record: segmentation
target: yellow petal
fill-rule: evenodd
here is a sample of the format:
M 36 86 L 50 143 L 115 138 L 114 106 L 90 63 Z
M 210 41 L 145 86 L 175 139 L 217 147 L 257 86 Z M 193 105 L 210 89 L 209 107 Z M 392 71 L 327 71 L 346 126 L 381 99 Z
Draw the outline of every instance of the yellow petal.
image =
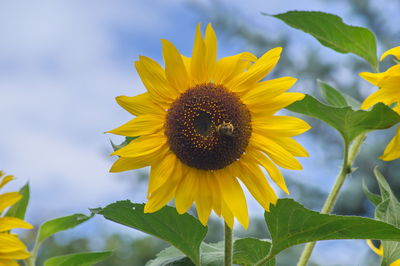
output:
M 191 68 L 191 61 L 192 59 L 183 55 L 181 55 L 182 59 L 183 60 L 186 71 L 189 73 Z M 189 85 L 192 86 L 192 85 L 193 84 Z
M 227 87 L 234 92 L 244 92 L 249 89 L 249 85 L 255 84 L 267 75 L 275 66 L 279 60 L 282 49 L 281 47 L 277 47 L 267 52 L 261 57 L 245 72 L 237 76 L 233 79 L 227 83 Z
M 221 203 L 222 205 L 221 210 L 221 214 L 223 217 L 226 224 L 232 229 L 233 229 L 234 223 L 234 217 L 231 211 L 225 201 L 225 200 L 222 199 Z
M 175 166 L 170 166 L 175 168 L 171 175 L 167 178 L 169 182 L 166 182 L 159 188 L 151 194 L 148 201 L 145 206 L 144 211 L 146 213 L 151 213 L 157 211 L 167 204 L 173 197 L 175 193 L 178 184 L 180 180 L 183 175 L 182 163 L 177 159 Z
M 157 103 L 163 107 L 163 108 L 167 108 L 174 100 L 178 96 L 178 92 L 170 86 L 169 82 L 167 81 L 166 74 L 162 68 L 158 63 L 151 59 L 140 55 L 140 60 L 135 62 L 136 69 L 139 74 L 141 78 L 143 83 L 150 94 L 153 101 Z
M 379 158 L 385 161 L 389 161 L 394 160 L 400 158 L 400 127 L 398 127 L 397 130 L 396 134 L 389 143 L 385 149 L 384 154 Z
M 202 171 L 192 168 L 190 168 L 185 176 L 183 176 L 180 182 L 176 191 L 175 198 L 175 205 L 178 213 L 182 214 L 188 211 L 192 205 L 195 198 L 195 194 L 197 194 L 197 190 L 199 187 L 198 183 L 201 178 L 200 173 Z
M 117 155 L 123 157 L 139 157 L 150 154 L 156 151 L 161 149 L 166 142 L 166 137 L 162 134 L 154 134 L 152 135 L 145 135 L 133 140 L 126 146 L 110 154 L 113 155 Z
M 391 105 L 393 103 L 398 101 L 398 97 L 397 95 L 392 92 L 394 91 L 384 88 L 382 88 L 367 97 L 362 104 L 361 109 L 365 110 L 380 102 L 381 102 L 387 105 Z
M 303 133 L 311 128 L 305 121 L 295 117 L 285 116 L 272 116 L 262 119 L 254 119 L 252 122 L 252 127 L 254 132 L 258 132 L 262 135 L 270 136 L 289 137 L 298 135 Z
M 173 166 L 177 164 L 177 159 L 175 154 L 169 151 L 165 154 L 166 155 L 160 156 L 158 160 L 153 162 L 151 168 L 150 172 L 148 188 L 148 192 L 147 194 L 149 195 L 159 188 L 164 184 L 170 180 L 168 180 L 173 173 L 174 168 Z
M 241 73 L 249 66 L 251 62 L 253 62 L 258 59 L 252 54 L 247 52 L 236 55 L 222 58 L 216 63 L 216 68 L 213 77 L 214 82 L 217 84 L 225 84 L 236 76 Z
M 212 207 L 215 213 L 219 216 L 221 216 L 222 201 L 221 194 L 221 190 L 218 182 L 214 172 L 210 172 L 210 177 L 212 177 L 208 179 L 209 183 L 209 188 L 211 192 L 213 199 L 213 207 Z M 222 169 L 218 171 L 222 171 L 225 169 Z
M 19 265 L 15 260 L 5 259 L 0 259 L 0 265 L 5 266 L 19 266 Z
M 264 98 L 270 99 L 275 97 L 283 93 L 293 86 L 297 79 L 290 77 L 284 77 L 275 79 L 259 82 L 255 87 L 247 92 L 241 99 L 245 104 L 250 104 L 255 101 L 257 102 L 261 99 L 266 99 Z
M 230 212 L 246 230 L 249 223 L 248 211 L 245 197 L 242 189 L 234 174 L 236 174 L 233 169 L 229 175 L 217 170 L 214 174 L 220 186 L 223 203 L 222 204 L 226 204 L 227 208 L 231 211 L 226 214 L 224 206 L 222 206 L 222 214 L 226 221 L 225 215 L 229 215 Z
M 254 149 L 248 148 L 248 152 L 247 150 L 246 153 L 249 153 L 249 157 L 254 159 L 258 164 L 265 168 L 271 178 L 285 193 L 289 194 L 289 192 L 283 176 L 281 172 L 271 160 L 266 157 L 263 153 Z
M 199 178 L 198 183 L 199 188 L 198 186 L 197 192 L 195 198 L 197 214 L 200 221 L 204 226 L 206 226 L 210 215 L 213 204 L 213 199 L 209 185 L 208 179 L 210 178 L 208 172 L 203 170 L 204 174 L 204 175 Z
M 14 176 L 10 175 L 3 177 L 0 184 L 0 189 L 3 187 L 9 182 L 14 179 Z M 1 174 L 0 176 L 1 178 Z
M 298 142 L 293 139 L 289 137 L 268 137 L 272 140 L 286 150 L 290 152 L 293 156 L 300 157 L 309 157 L 309 155 L 306 149 L 299 144 Z
M 209 81 L 212 77 L 214 73 L 216 67 L 217 53 L 217 40 L 215 32 L 210 22 L 207 26 L 205 34 L 206 55 L 207 75 L 207 81 Z
M 399 106 L 400 102 L 400 101 L 396 103 L 398 104 L 391 109 L 399 114 L 400 114 L 400 104 Z
M 270 203 L 275 204 L 277 200 L 277 196 L 269 184 L 267 180 L 259 166 L 252 161 L 251 158 L 244 154 L 239 161 L 239 165 L 238 169 L 239 173 L 239 179 L 242 181 L 253 196 L 267 212 L 269 208 Z
M 360 76 L 361 77 L 371 83 L 375 85 L 377 85 L 382 78 L 386 75 L 383 71 L 383 73 L 376 73 L 363 72 L 359 73 Z
M 142 168 L 148 166 L 150 166 L 158 157 L 163 156 L 164 153 L 159 151 L 162 150 L 167 149 L 167 148 L 166 144 L 165 146 L 160 148 L 160 150 L 156 149 L 152 152 L 148 154 L 142 156 L 129 158 L 124 157 L 120 157 L 117 161 L 115 161 L 111 169 L 110 170 L 111 173 L 119 172 L 136 169 Z
M 390 49 L 383 54 L 382 55 L 380 59 L 381 62 L 385 57 L 387 57 L 388 55 L 392 55 L 395 56 L 399 61 L 400 59 L 400 46 L 396 47 Z
M 181 56 L 179 52 L 173 44 L 166 40 L 162 40 L 162 45 L 163 55 L 165 63 L 165 72 L 167 79 L 173 88 L 179 92 L 183 92 L 187 90 L 189 86 L 189 78 L 184 64 Z
M 22 198 L 22 194 L 21 196 L 18 192 L 8 192 L 10 193 L 5 193 L 0 195 L 0 213 L 5 209 L 8 207 L 12 206 L 14 204 Z
M 116 97 L 116 100 L 119 105 L 132 114 L 136 116 L 146 114 L 163 114 L 165 113 L 159 105 L 154 104 L 154 103 L 151 99 L 151 95 L 147 92 L 132 97 L 128 96 L 120 96 Z
M 26 222 L 21 219 L 14 217 L 0 217 L 0 232 L 3 232 L 8 231 L 15 228 L 30 229 L 34 228 L 33 227 L 32 225 Z
M 379 247 L 380 248 L 377 248 L 373 245 L 372 241 L 368 239 L 367 242 L 368 245 L 377 255 L 382 256 L 383 256 L 383 248 L 381 244 Z
M 145 115 L 140 115 L 128 122 L 121 126 L 106 132 L 109 133 L 125 136 L 129 136 L 131 137 L 147 135 L 155 133 L 161 130 L 164 126 L 165 120 L 165 116 L 149 114 L 143 114 Z
M 305 96 L 304 94 L 300 93 L 292 93 L 288 92 L 290 93 L 285 93 L 279 96 L 275 97 L 271 99 L 264 99 L 266 100 L 263 105 L 258 104 L 256 105 L 249 106 L 250 111 L 254 117 L 254 119 L 266 119 L 266 117 L 272 115 L 283 108 L 291 104 L 304 98 Z
M 379 81 L 377 86 L 381 87 L 382 88 L 389 89 L 393 92 L 392 93 L 398 95 L 396 96 L 400 96 L 399 90 L 400 78 L 400 63 L 389 68 L 385 73 L 386 75 Z
M 200 29 L 200 24 L 198 24 L 196 30 L 195 38 L 192 55 L 191 65 L 191 76 L 195 83 L 196 84 L 206 83 L 208 81 L 207 77 L 206 52 L 206 48 Z
M 20 250 L 12 252 L 3 252 L 1 249 L 0 251 L 0 259 L 10 259 L 21 260 L 29 258 L 31 255 L 30 253 L 25 250 Z
M 16 235 L 7 233 L 0 233 L 0 248 L 1 246 L 0 253 L 0 259 L 5 259 L 10 258 L 12 259 L 14 257 L 6 257 L 5 254 L 10 253 L 18 252 L 19 251 L 27 249 L 25 245 L 21 240 L 20 241 Z
M 284 168 L 294 170 L 301 170 L 302 168 L 301 164 L 297 160 L 292 154 L 270 139 L 258 134 L 254 133 L 252 135 L 251 142 L 257 149 L 262 151 L 268 155 L 275 163 Z

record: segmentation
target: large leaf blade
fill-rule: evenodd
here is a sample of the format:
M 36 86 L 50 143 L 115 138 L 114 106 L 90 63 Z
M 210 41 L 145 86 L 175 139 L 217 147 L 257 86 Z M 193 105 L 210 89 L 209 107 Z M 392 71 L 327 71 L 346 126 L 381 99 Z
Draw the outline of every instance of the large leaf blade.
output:
M 108 258 L 112 253 L 111 251 L 107 251 L 103 252 L 93 252 L 77 253 L 59 256 L 53 257 L 45 261 L 44 266 L 90 266 L 102 261 Z
M 174 208 L 167 206 L 154 213 L 144 213 L 144 204 L 135 204 L 127 200 L 125 201 L 119 201 L 109 205 L 104 208 L 97 209 L 93 211 L 104 216 L 105 218 L 121 224 L 144 232 L 155 236 L 168 242 L 180 250 L 185 254 L 196 264 L 200 264 L 200 245 L 207 232 L 207 227 L 202 226 L 200 222 L 192 216 L 188 214 L 178 214 Z
M 336 107 L 322 103 L 310 95 L 306 95 L 306 97 L 300 101 L 294 103 L 287 107 L 288 110 L 313 117 L 323 121 L 338 130 L 348 144 L 349 143 L 358 136 L 369 131 L 388 128 L 400 122 L 400 116 L 389 107 L 381 103 L 376 104 L 371 110 L 367 111 L 360 110 L 356 111 L 349 107 Z
M 281 20 L 291 27 L 301 30 L 311 35 L 319 41 L 323 45 L 340 53 L 352 53 L 359 56 L 367 61 L 374 67 L 378 64 L 376 48 L 376 40 L 374 34 L 367 28 L 351 26 L 344 23 L 340 17 L 332 14 L 314 11 L 289 11 L 289 12 L 278 14 L 272 16 Z
M 272 247 L 269 256 L 271 259 L 281 251 L 291 246 L 297 245 L 302 243 L 313 242 L 321 240 L 348 239 L 375 239 L 395 241 L 400 241 L 400 229 L 386 223 L 369 218 L 353 216 L 341 216 L 322 214 L 308 209 L 291 199 L 279 199 L 276 205 L 271 207 L 270 212 L 265 212 L 265 218 L 272 240 Z

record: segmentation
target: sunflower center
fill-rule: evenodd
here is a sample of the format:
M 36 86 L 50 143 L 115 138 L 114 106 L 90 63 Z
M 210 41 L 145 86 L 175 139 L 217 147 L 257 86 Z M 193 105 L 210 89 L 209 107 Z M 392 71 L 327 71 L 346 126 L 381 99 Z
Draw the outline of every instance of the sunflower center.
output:
M 194 118 L 193 125 L 196 132 L 197 133 L 203 136 L 208 136 L 212 132 L 213 126 L 212 116 L 205 112 L 202 111 L 201 110 L 196 118 Z
M 195 86 L 184 93 L 174 102 L 168 112 L 166 120 L 166 128 L 165 133 L 167 137 L 170 148 L 182 162 L 188 166 L 198 169 L 207 170 L 215 170 L 224 168 L 240 158 L 248 145 L 252 130 L 250 113 L 246 106 L 242 103 L 237 95 L 227 90 L 222 86 L 209 83 Z

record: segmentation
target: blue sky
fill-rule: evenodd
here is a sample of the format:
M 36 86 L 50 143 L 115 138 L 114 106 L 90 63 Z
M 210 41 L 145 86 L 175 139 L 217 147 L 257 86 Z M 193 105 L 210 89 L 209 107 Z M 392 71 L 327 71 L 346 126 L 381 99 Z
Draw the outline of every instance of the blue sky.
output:
M 87 208 L 102 206 L 120 199 L 130 199 L 137 202 L 145 201 L 145 189 L 138 186 L 136 172 L 109 175 L 108 171 L 114 159 L 107 155 L 111 152 L 109 137 L 117 142 L 121 139 L 102 133 L 129 120 L 131 116 L 115 103 L 114 98 L 119 95 L 134 95 L 145 90 L 132 64 L 141 54 L 161 61 L 161 38 L 170 39 L 183 53 L 190 54 L 196 24 L 200 22 L 207 23 L 207 19 L 191 8 L 189 4 L 198 3 L 209 5 L 212 1 L 180 1 L 176 0 L 131 1 L 2 1 L 0 11 L 0 97 L 2 101 L 0 108 L 1 133 L 0 144 L 0 169 L 15 175 L 18 179 L 9 189 L 16 189 L 29 180 L 32 192 L 31 204 L 28 213 L 28 220 L 36 224 L 48 218 L 78 212 L 87 213 Z M 288 50 L 293 60 L 301 60 L 301 50 L 304 45 L 319 46 L 312 38 L 285 26 L 278 20 L 262 16 L 259 12 L 277 13 L 295 9 L 308 10 L 320 10 L 335 13 L 344 17 L 346 22 L 362 24 L 356 17 L 347 17 L 348 9 L 341 1 L 272 1 L 258 0 L 250 1 L 224 1 L 232 11 L 240 10 L 248 23 L 266 34 L 289 34 L 300 43 L 298 48 Z M 327 166 L 327 161 L 318 159 L 325 155 L 321 147 L 310 149 L 311 158 L 302 160 L 305 170 L 292 175 L 302 182 L 318 186 L 318 178 L 325 176 L 332 177 L 324 182 L 324 190 L 329 189 L 340 161 L 332 161 Z M 233 45 L 228 38 L 220 38 L 218 55 L 223 56 L 247 49 Z M 362 241 L 340 241 L 341 250 L 351 249 L 362 250 L 360 256 L 367 252 Z M 109 232 L 120 231 L 120 227 L 96 218 L 91 226 Z M 324 243 L 316 250 L 336 261 L 345 259 L 323 249 Z M 252 214 L 262 213 L 261 208 L 250 200 Z M 323 48 L 323 54 L 341 59 L 345 57 Z M 313 140 L 301 136 L 300 140 L 306 148 L 311 146 Z

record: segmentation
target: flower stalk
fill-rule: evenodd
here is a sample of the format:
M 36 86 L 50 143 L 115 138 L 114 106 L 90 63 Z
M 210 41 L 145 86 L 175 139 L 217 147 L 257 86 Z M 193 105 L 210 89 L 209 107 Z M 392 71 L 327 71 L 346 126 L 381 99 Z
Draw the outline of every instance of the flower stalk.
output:
M 35 266 L 36 259 L 38 251 L 38 247 L 37 243 L 35 243 L 33 251 L 31 253 L 31 257 L 29 257 L 26 261 L 27 266 Z
M 321 211 L 322 214 L 327 214 L 331 212 L 334 206 L 340 191 L 345 180 L 348 174 L 352 173 L 352 166 L 357 156 L 360 149 L 361 145 L 365 139 L 365 135 L 360 135 L 355 139 L 353 144 L 349 147 L 348 143 L 345 143 L 344 148 L 344 153 L 343 164 L 341 169 L 337 177 L 334 185 L 325 202 Z M 297 266 L 306 266 L 308 262 L 316 243 L 317 242 L 311 242 L 306 245 L 302 253 Z
M 225 230 L 225 250 L 224 255 L 225 253 L 224 261 L 224 265 L 227 266 L 232 266 L 233 250 L 233 240 L 232 242 L 233 234 L 232 229 L 225 223 L 224 222 Z

